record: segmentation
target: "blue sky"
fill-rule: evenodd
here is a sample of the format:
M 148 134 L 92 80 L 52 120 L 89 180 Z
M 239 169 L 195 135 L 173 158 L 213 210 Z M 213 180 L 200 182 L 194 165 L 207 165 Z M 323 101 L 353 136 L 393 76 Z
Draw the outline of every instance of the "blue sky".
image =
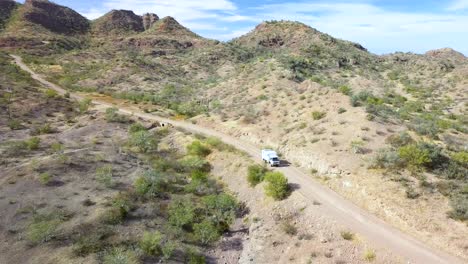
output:
M 91 19 L 97 18 L 112 9 L 129 9 L 138 14 L 149 12 L 157 13 L 160 17 L 173 16 L 184 25 L 202 36 L 222 40 L 228 40 L 246 33 L 251 30 L 259 23 L 266 20 L 293 20 L 302 22 L 336 37 L 361 43 L 372 52 L 379 54 L 388 53 L 396 51 L 408 51 L 422 53 L 434 48 L 450 47 L 468 55 L 468 0 L 427 1 L 419 0 L 348 0 L 330 1 L 310 0 L 298 1 L 260 0 L 256 1 L 240 0 L 102 0 L 98 1 L 86 0 L 55 0 L 56 3 L 71 7 Z

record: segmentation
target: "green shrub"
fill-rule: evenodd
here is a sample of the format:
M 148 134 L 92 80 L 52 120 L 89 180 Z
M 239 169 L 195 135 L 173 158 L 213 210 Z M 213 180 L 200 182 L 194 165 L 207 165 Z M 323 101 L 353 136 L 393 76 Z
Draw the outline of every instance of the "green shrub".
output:
M 147 131 L 142 130 L 131 134 L 130 136 L 130 140 L 129 140 L 131 145 L 138 148 L 140 152 L 145 153 L 149 153 L 157 150 L 159 142 L 155 135 Z
M 461 165 L 466 166 L 468 166 L 468 152 L 466 151 L 460 151 L 462 152 L 458 152 L 451 155 L 451 157 L 453 160 Z
M 404 146 L 399 148 L 398 151 L 399 156 L 402 160 L 409 168 L 409 169 L 413 171 L 417 171 L 421 170 L 424 166 L 431 162 L 428 149 L 420 149 L 417 145 L 413 144 L 411 145 Z
M 379 149 L 373 159 L 372 166 L 372 167 L 379 168 L 392 169 L 396 169 L 400 168 L 404 166 L 404 163 L 397 152 L 392 150 L 386 149 Z
M 296 227 L 288 221 L 284 221 L 281 225 L 281 229 L 284 230 L 282 231 L 291 236 L 292 236 L 296 235 L 298 231 Z
M 313 113 L 312 111 L 312 116 L 314 120 L 318 120 L 323 119 L 326 115 L 326 113 L 325 112 L 315 111 Z
M 168 183 L 166 178 L 160 173 L 156 171 L 152 170 L 151 171 L 147 171 L 134 182 L 135 191 L 139 194 L 151 198 L 162 197 L 169 187 L 169 183 Z
M 153 232 L 145 232 L 142 237 L 139 244 L 144 253 L 150 256 L 157 256 L 161 255 L 162 252 L 161 245 L 163 237 L 161 233 L 157 231 Z
M 111 165 L 105 165 L 105 166 L 97 168 L 96 171 L 95 177 L 97 182 L 98 182 L 108 188 L 111 188 L 115 186 L 115 182 L 113 180 L 113 169 Z
M 31 135 L 40 135 L 49 134 L 53 132 L 53 130 L 50 125 L 51 124 L 44 124 L 44 125 L 37 127 L 36 127 L 31 131 Z
M 375 251 L 369 249 L 365 251 L 364 256 L 364 260 L 365 260 L 369 262 L 371 262 L 375 260 L 376 256 Z
M 213 225 L 211 221 L 205 220 L 204 220 L 200 223 L 194 224 L 194 235 L 195 239 L 203 245 L 207 245 L 212 243 L 216 241 L 220 238 L 220 235 L 217 228 Z
M 189 264 L 204 264 L 206 263 L 206 259 L 204 255 L 199 254 L 195 252 L 189 252 L 189 256 L 188 261 Z
M 448 214 L 449 217 L 456 220 L 463 221 L 468 221 L 468 193 L 464 193 L 466 194 L 460 194 L 451 199 L 451 203 L 452 209 Z
M 281 200 L 287 197 L 289 191 L 288 180 L 281 172 L 269 172 L 265 174 L 265 182 L 266 180 L 267 184 L 265 187 L 266 194 L 271 197 L 272 197 L 276 200 Z
M 171 225 L 176 227 L 181 228 L 185 226 L 190 226 L 193 224 L 195 216 L 195 207 L 191 200 L 177 200 L 170 203 L 168 210 L 169 216 L 168 220 Z
M 127 193 L 121 193 L 113 198 L 110 209 L 109 207 L 101 216 L 101 221 L 107 224 L 115 225 L 123 222 L 127 217 L 132 209 L 134 209 L 134 202 L 132 197 Z
M 204 145 L 199 141 L 194 141 L 194 142 L 187 146 L 187 151 L 189 155 L 204 157 L 208 156 L 211 152 L 211 149 L 210 149 Z
M 414 141 L 409 134 L 405 131 L 397 134 L 392 135 L 386 138 L 386 143 L 391 145 L 391 146 L 396 148 L 400 147 L 414 143 Z
M 209 162 L 198 156 L 188 155 L 190 156 L 186 156 L 180 160 L 179 161 L 182 170 L 185 171 L 191 171 L 196 170 L 201 171 L 208 172 L 211 170 L 211 166 Z
M 113 249 L 107 252 L 103 257 L 103 259 L 102 263 L 105 264 L 137 264 L 141 263 L 136 253 L 130 250 L 123 248 L 113 248 Z
M 29 242 L 35 245 L 51 241 L 57 234 L 56 230 L 57 230 L 61 223 L 68 219 L 69 215 L 64 212 L 60 211 L 54 211 L 49 213 L 41 214 L 34 215 L 31 223 L 27 226 L 26 231 L 26 237 Z
M 345 85 L 344 86 L 340 86 L 338 89 L 340 92 L 346 95 L 351 95 L 352 93 L 352 91 L 350 87 Z
M 47 89 L 45 92 L 46 97 L 49 98 L 54 98 L 58 96 L 58 95 L 57 91 L 56 91 L 52 89 Z
M 73 242 L 72 251 L 74 255 L 83 257 L 88 255 L 92 253 L 96 253 L 102 251 L 107 245 L 106 238 L 112 234 L 111 228 L 101 225 L 95 227 L 87 225 L 81 225 L 77 235 L 73 237 Z
M 365 151 L 364 145 L 365 145 L 363 141 L 357 140 L 359 141 L 352 141 L 350 144 L 351 149 L 352 153 L 357 154 L 363 154 Z
M 20 121 L 16 119 L 12 119 L 8 121 L 8 127 L 12 130 L 18 130 L 22 128 L 23 127 Z
M 163 260 L 167 261 L 168 260 L 173 256 L 175 250 L 178 246 L 175 242 L 169 241 L 167 241 L 162 247 L 161 251 L 162 251 Z
M 39 180 L 41 184 L 46 185 L 47 185 L 51 182 L 52 178 L 50 174 L 48 173 L 43 173 L 39 175 Z
M 354 238 L 354 234 L 348 231 L 343 231 L 340 233 L 343 239 L 348 240 L 353 240 Z
M 346 112 L 348 111 L 344 108 L 341 108 L 341 106 L 338 110 L 338 114 L 341 114 Z
M 140 123 L 135 123 L 131 125 L 129 129 L 129 133 L 132 134 L 137 132 L 146 131 L 147 131 L 146 127 L 144 126 Z
M 54 153 L 58 154 L 63 152 L 64 148 L 63 144 L 62 144 L 58 142 L 55 142 L 51 144 L 51 148 L 53 152 Z
M 373 98 L 373 96 L 371 92 L 367 91 L 362 91 L 358 93 L 352 96 L 351 96 L 350 100 L 353 107 L 361 106 L 368 101 L 369 98 Z
M 35 150 L 39 149 L 40 143 L 41 142 L 40 138 L 37 137 L 33 137 L 25 141 L 27 149 L 31 150 Z
M 248 167 L 248 174 L 247 179 L 251 187 L 255 187 L 258 184 L 264 180 L 265 174 L 269 171 L 264 166 L 258 165 L 252 165 Z
M 127 118 L 124 116 L 119 114 L 118 112 L 119 112 L 118 108 L 114 107 L 110 107 L 112 108 L 107 108 L 105 114 L 106 119 L 108 122 L 127 123 L 129 122 L 128 118 Z
M 92 101 L 90 101 L 92 100 L 87 98 L 82 100 L 78 103 L 78 110 L 80 114 L 84 114 L 88 111 Z
M 207 217 L 208 215 L 220 232 L 227 230 L 235 218 L 236 213 L 238 208 L 238 204 L 236 200 L 233 196 L 226 194 L 222 193 L 217 195 L 210 195 L 202 198 L 202 203 L 205 210 Z

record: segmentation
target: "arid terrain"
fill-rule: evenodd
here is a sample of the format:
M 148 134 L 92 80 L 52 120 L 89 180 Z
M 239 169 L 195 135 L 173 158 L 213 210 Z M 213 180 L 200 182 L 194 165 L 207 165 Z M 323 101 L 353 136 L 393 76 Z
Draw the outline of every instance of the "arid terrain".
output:
M 381 56 L 370 53 L 360 44 L 338 39 L 298 22 L 270 21 L 262 23 L 246 35 L 225 43 L 198 36 L 170 17 L 160 18 L 156 14 L 136 15 L 132 11 L 114 10 L 96 20 L 90 21 L 71 9 L 44 0 L 27 0 L 23 5 L 8 0 L 0 2 L 0 91 L 1 95 L 0 136 L 0 211 L 0 263 L 115 263 L 120 258 L 127 263 L 187 262 L 194 263 L 462 263 L 468 260 L 468 175 L 467 130 L 468 58 L 449 48 L 429 51 L 425 54 L 397 53 Z M 259 167 L 260 148 L 274 148 L 281 156 L 284 166 L 275 170 L 280 176 Z M 287 191 L 277 196 L 269 190 L 281 191 L 277 185 L 285 175 Z M 251 176 L 256 173 L 260 181 L 253 184 Z

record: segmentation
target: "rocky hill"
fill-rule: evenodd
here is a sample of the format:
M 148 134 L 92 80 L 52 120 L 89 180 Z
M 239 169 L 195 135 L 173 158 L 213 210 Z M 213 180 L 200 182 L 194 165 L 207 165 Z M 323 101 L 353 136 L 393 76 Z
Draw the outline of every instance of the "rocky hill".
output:
M 15 1 L 11 0 L 3 0 L 1 1 L 0 2 L 0 30 L 2 30 L 5 24 L 11 16 L 14 10 L 17 6 L 17 4 Z
M 82 34 L 87 33 L 90 27 L 89 21 L 84 17 L 75 11 L 67 7 L 61 6 L 46 0 L 26 0 L 21 11 L 21 16 L 27 21 L 31 23 L 40 25 L 54 33 L 65 34 Z

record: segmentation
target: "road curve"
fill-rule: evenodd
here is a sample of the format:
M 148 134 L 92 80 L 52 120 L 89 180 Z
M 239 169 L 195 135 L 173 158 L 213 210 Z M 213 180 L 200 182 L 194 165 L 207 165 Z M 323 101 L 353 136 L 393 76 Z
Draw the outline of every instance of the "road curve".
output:
M 300 186 L 297 191 L 307 199 L 311 204 L 315 201 L 319 201 L 321 205 L 318 210 L 355 232 L 363 236 L 376 248 L 380 248 L 387 249 L 394 253 L 407 259 L 409 263 L 433 264 L 446 263 L 448 264 L 467 263 L 461 259 L 436 249 L 430 247 L 413 237 L 393 227 L 387 223 L 342 197 L 333 191 L 317 182 L 299 168 L 292 166 L 278 168 L 277 170 L 283 172 L 288 178 L 290 183 Z M 219 138 L 226 143 L 236 147 L 236 148 L 245 152 L 257 162 L 262 162 L 260 158 L 261 149 L 258 147 L 217 131 L 182 121 L 178 121 L 160 117 L 154 115 L 120 107 L 119 112 L 148 120 L 167 123 L 179 128 L 185 129 L 189 131 Z M 56 90 L 59 94 L 65 94 L 67 91 L 59 86 L 48 81 L 33 71 L 26 65 L 22 61 L 20 56 L 10 55 L 21 69 L 31 74 L 31 77 L 38 81 L 48 88 Z M 114 107 L 114 105 L 96 100 L 92 100 L 99 110 L 104 110 L 109 107 Z M 71 93 L 70 97 L 78 100 L 83 99 L 81 96 Z

